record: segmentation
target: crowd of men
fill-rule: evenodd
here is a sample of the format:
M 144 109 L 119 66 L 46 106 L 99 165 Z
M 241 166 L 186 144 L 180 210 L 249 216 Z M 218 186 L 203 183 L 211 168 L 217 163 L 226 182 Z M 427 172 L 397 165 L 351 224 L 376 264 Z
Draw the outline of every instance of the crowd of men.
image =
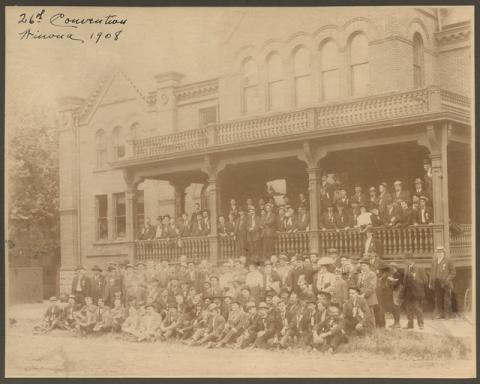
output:
M 56 328 L 71 331 L 77 335 L 97 335 L 109 332 L 121 334 L 126 340 L 156 342 L 175 340 L 190 345 L 204 345 L 210 348 L 220 347 L 281 349 L 300 348 L 333 352 L 352 337 L 366 335 L 376 327 L 386 328 L 385 313 L 390 312 L 393 316 L 392 328 L 400 328 L 401 308 L 405 309 L 407 317 L 405 328 L 412 329 L 416 318 L 419 329 L 423 329 L 423 307 L 426 288 L 434 291 L 437 317 L 446 318 L 450 316 L 455 267 L 442 248 L 437 246 L 429 275 L 415 263 L 413 255 L 406 255 L 402 264 L 384 263 L 375 252 L 364 254 L 362 258 L 339 257 L 335 249 L 328 250 L 327 256 L 319 257 L 317 253 L 273 255 L 263 263 L 254 262 L 248 263 L 244 255 L 217 268 L 204 259 L 197 266 L 182 255 L 178 263 L 169 265 L 168 261 L 131 264 L 127 262 L 109 263 L 105 270 L 95 265 L 88 276 L 84 267 L 78 267 L 65 305 L 60 305 L 54 296 L 40 324 L 34 328 L 35 332 L 46 333 Z
M 414 178 L 411 192 L 400 180 L 394 181 L 392 191 L 386 182 L 381 182 L 378 187 L 370 186 L 366 195 L 360 185 L 355 185 L 353 194 L 349 197 L 346 189 L 335 175 L 322 175 L 320 191 L 320 202 L 321 214 L 319 228 L 323 230 L 342 230 L 355 228 L 364 231 L 367 227 L 424 225 L 433 223 L 433 214 L 431 205 L 432 187 L 432 172 L 430 160 L 426 159 L 424 163 L 424 178 Z M 219 236 L 230 238 L 236 242 L 237 256 L 246 255 L 250 259 L 264 261 L 274 253 L 275 239 L 279 232 L 293 233 L 310 229 L 309 201 L 304 193 L 299 193 L 296 208 L 290 202 L 289 196 L 284 196 L 279 200 L 275 200 L 275 196 L 271 196 L 266 199 L 260 198 L 256 203 L 249 197 L 243 206 L 239 206 L 234 198 L 230 200 L 228 211 L 218 217 L 217 232 Z M 211 218 L 208 210 L 202 210 L 200 204 L 196 204 L 192 215 L 183 214 L 177 219 L 169 215 L 159 216 L 155 225 L 147 218 L 138 235 L 139 240 L 170 239 L 181 248 L 181 237 L 210 235 L 211 231 Z

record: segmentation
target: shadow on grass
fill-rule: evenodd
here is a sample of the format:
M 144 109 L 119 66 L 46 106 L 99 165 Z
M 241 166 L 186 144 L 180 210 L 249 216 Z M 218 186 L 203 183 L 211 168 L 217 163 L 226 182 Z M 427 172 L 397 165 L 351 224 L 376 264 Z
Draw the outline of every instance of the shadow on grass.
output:
M 363 337 L 350 337 L 348 343 L 339 347 L 338 352 L 349 354 L 351 353 L 360 354 L 364 353 L 378 355 L 394 359 L 396 358 L 412 360 L 460 359 L 467 359 L 471 358 L 472 349 L 467 340 L 457 337 L 449 335 L 436 335 L 411 331 L 393 330 L 378 329 L 370 334 Z

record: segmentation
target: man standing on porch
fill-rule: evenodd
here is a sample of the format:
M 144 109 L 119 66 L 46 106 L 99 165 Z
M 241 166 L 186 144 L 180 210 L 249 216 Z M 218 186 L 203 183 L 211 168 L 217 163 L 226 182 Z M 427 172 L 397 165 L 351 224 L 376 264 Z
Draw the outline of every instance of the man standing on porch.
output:
M 261 239 L 260 218 L 256 214 L 255 208 L 249 208 L 249 214 L 247 222 L 247 236 L 249 256 L 251 262 L 252 260 L 259 261 L 257 260 L 261 255 L 261 250 L 260 245 Z
M 269 203 L 265 204 L 266 215 L 263 223 L 264 227 L 264 233 L 262 259 L 264 261 L 270 258 L 270 256 L 274 254 L 274 250 L 276 234 L 276 225 L 277 219 L 275 214 L 273 211 L 273 205 Z

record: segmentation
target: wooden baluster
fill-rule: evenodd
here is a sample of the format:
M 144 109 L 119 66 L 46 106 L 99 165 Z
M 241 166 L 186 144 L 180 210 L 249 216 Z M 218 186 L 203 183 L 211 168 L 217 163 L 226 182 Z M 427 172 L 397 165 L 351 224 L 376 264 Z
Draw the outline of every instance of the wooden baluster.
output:
M 384 245 L 385 249 L 385 253 L 389 255 L 391 254 L 391 229 L 387 228 L 385 228 L 384 231 L 384 237 L 385 241 Z
M 398 232 L 399 236 L 399 253 L 404 253 L 406 248 L 405 243 L 405 229 L 403 228 L 399 228 Z
M 423 254 L 424 252 L 424 238 L 423 227 L 418 227 L 417 235 L 418 243 L 418 253 Z

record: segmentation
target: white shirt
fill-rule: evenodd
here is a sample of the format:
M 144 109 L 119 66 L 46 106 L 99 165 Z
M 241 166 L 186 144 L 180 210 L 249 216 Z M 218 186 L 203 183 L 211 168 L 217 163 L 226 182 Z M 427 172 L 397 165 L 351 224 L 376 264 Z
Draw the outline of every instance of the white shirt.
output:
M 357 225 L 360 226 L 366 225 L 370 225 L 372 224 L 371 219 L 371 215 L 373 215 L 369 212 L 364 212 L 366 213 L 361 213 L 357 218 Z
M 372 237 L 367 237 L 366 240 L 365 244 L 364 253 L 368 253 L 368 250 L 370 246 L 372 239 Z

